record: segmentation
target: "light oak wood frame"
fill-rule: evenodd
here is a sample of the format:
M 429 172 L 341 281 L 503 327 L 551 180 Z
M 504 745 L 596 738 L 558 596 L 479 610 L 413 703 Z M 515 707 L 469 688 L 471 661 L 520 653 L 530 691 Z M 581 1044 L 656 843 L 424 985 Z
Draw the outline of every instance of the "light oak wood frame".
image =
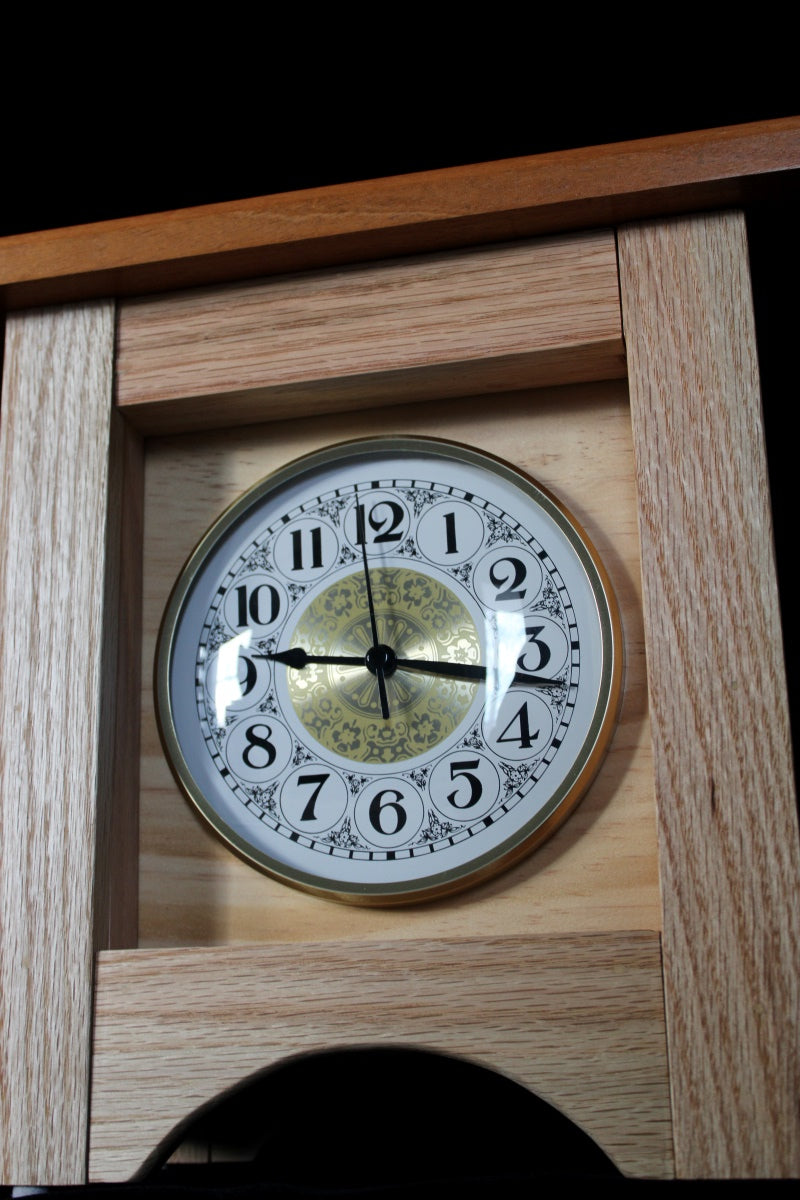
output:
M 798 1057 L 798 878 L 797 836 L 743 223 L 736 215 L 663 221 L 620 230 L 621 282 L 639 487 L 645 608 L 664 900 L 664 958 L 676 1172 L 684 1177 L 800 1174 L 796 1113 Z M 11 318 L 8 326 L 2 435 L 3 536 L 0 578 L 3 728 L 22 731 L 2 744 L 3 932 L 3 1170 L 8 1182 L 76 1182 L 85 1178 L 93 948 L 126 943 L 128 903 L 112 900 L 108 877 L 125 880 L 126 846 L 119 866 L 105 850 L 108 796 L 130 794 L 124 764 L 132 762 L 131 702 L 119 694 L 135 677 L 136 556 L 118 552 L 137 540 L 138 437 L 111 412 L 112 306 L 101 302 Z M 740 742 L 743 727 L 770 731 L 759 752 Z M 37 664 L 36 687 L 21 687 L 19 662 Z M 732 622 L 747 633 L 751 651 L 725 635 Z M 38 545 L 39 573 L 33 583 L 25 546 Z M 796 135 L 798 127 L 776 122 L 775 139 Z M 757 565 L 742 560 L 742 545 L 760 555 Z M 433 234 L 424 221 L 416 249 Z M 755 142 L 775 146 L 768 129 Z M 87 695 L 86 720 L 75 720 Z M 71 510 L 66 497 L 84 496 Z

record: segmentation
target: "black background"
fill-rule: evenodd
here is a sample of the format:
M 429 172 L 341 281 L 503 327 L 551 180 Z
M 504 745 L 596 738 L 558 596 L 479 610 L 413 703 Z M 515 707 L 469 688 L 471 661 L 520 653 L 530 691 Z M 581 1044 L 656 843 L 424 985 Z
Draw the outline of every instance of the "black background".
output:
M 409 107 L 395 94 L 387 100 L 386 83 L 356 96 L 316 89 L 313 108 L 303 117 L 296 108 L 286 112 L 286 96 L 274 87 L 253 106 L 252 86 L 240 106 L 228 87 L 222 95 L 188 87 L 184 96 L 171 92 L 166 100 L 146 94 L 117 108 L 119 94 L 94 91 L 95 77 L 87 83 L 76 78 L 67 86 L 54 80 L 38 85 L 41 107 L 8 121 L 3 133 L 5 185 L 0 200 L 0 235 L 114 218 L 384 176 L 776 118 L 800 112 L 800 85 L 789 95 L 684 97 L 671 101 L 655 88 L 626 104 L 602 92 L 591 105 L 557 110 L 541 86 L 525 100 L 518 82 L 511 95 L 454 92 L 449 104 L 440 95 L 428 111 L 420 94 Z

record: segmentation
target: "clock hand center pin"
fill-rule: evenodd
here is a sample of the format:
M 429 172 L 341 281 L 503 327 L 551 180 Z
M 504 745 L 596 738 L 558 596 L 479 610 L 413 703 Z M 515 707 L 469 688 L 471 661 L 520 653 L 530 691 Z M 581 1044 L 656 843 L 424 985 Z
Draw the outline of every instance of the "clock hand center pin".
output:
M 388 678 L 396 671 L 398 664 L 397 656 L 392 648 L 384 644 L 370 647 L 365 657 L 365 665 L 372 674 L 378 675 L 382 671 L 384 678 Z

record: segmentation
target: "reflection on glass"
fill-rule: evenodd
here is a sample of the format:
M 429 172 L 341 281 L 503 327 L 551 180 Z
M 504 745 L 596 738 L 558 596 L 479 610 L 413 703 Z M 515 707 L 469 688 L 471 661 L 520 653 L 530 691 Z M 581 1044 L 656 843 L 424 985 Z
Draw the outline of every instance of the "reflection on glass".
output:
M 219 646 L 213 694 L 217 725 L 221 727 L 225 726 L 227 718 L 227 709 L 242 699 L 245 694 L 239 676 L 239 661 L 240 651 L 248 648 L 251 640 L 251 629 L 245 631 Z
M 485 718 L 489 726 L 494 726 L 500 706 L 518 668 L 517 661 L 525 649 L 526 635 L 525 618 L 523 612 L 512 612 L 487 613 L 485 624 L 485 638 L 487 674 L 486 679 Z

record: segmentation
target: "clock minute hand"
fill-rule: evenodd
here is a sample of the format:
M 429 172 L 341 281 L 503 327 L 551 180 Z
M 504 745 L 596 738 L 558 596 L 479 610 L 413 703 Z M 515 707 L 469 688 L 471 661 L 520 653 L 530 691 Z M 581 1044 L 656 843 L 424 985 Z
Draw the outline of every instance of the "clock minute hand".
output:
M 357 517 L 357 538 L 360 542 L 373 644 L 373 659 L 378 685 L 380 705 L 383 718 L 388 720 L 390 715 L 385 680 L 385 656 L 379 641 L 376 616 L 366 550 L 366 536 L 363 505 L 358 504 L 356 509 Z
M 487 668 L 483 666 L 445 661 L 397 658 L 396 665 L 398 670 L 409 670 L 427 674 L 447 676 L 468 681 L 483 682 L 487 679 Z M 504 683 L 544 687 L 559 686 L 559 681 L 542 676 L 516 671 L 510 679 L 503 679 Z M 501 672 L 492 672 L 502 678 Z

